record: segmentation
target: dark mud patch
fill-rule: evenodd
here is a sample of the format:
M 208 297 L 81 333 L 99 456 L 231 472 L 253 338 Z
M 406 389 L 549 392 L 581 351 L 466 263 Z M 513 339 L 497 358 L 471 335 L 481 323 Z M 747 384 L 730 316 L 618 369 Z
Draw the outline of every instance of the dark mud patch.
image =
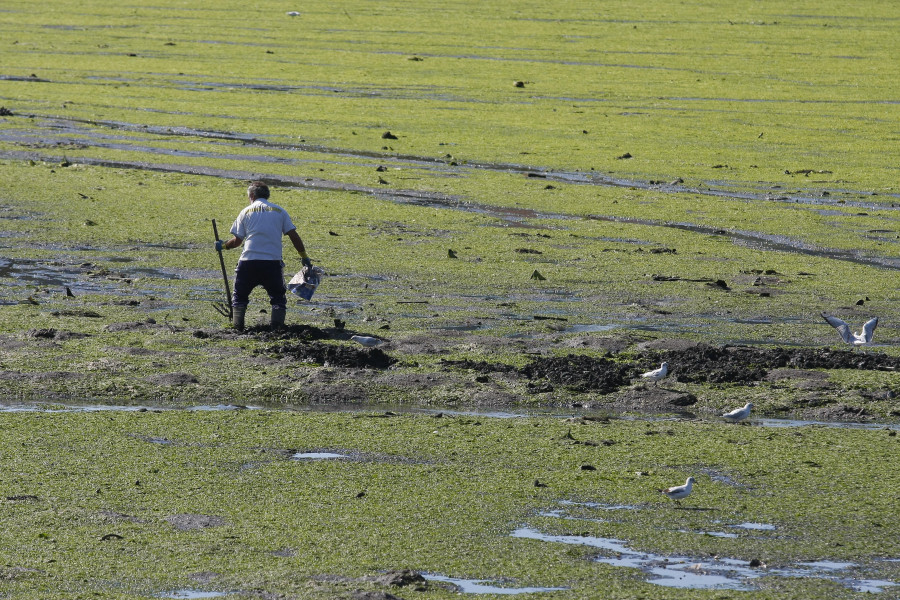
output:
M 227 525 L 226 520 L 220 516 L 196 514 L 175 514 L 164 519 L 180 531 L 187 531 L 217 527 Z
M 64 381 L 72 381 L 82 379 L 88 376 L 84 373 L 78 372 L 56 371 L 50 371 L 48 372 L 40 372 L 31 374 L 31 379 L 36 382 L 49 381 L 53 381 L 57 382 Z
M 639 374 L 657 367 L 664 361 L 669 363 L 669 380 L 685 383 L 746 384 L 786 377 L 801 378 L 813 384 L 809 387 L 827 387 L 826 374 L 812 375 L 811 369 L 900 370 L 900 359 L 883 354 L 869 354 L 845 350 L 798 348 L 763 348 L 744 346 L 716 346 L 692 344 L 674 344 L 674 349 L 646 349 L 632 356 L 614 358 L 611 354 L 601 357 L 571 354 L 564 356 L 538 358 L 521 368 L 505 364 L 471 360 L 441 361 L 444 367 L 470 370 L 481 374 L 502 373 L 527 378 L 532 391 L 552 391 L 552 386 L 559 385 L 575 391 L 608 394 L 630 385 Z M 662 386 L 639 386 L 621 399 L 630 406 L 647 408 L 656 407 L 689 406 L 697 401 L 692 395 L 666 389 Z
M 342 330 L 332 328 L 324 329 L 309 325 L 297 324 L 291 324 L 278 329 L 273 329 L 267 326 L 257 326 L 245 328 L 244 335 L 251 335 L 263 341 L 299 341 L 338 340 L 348 340 L 353 333 L 346 333 Z M 237 332 L 232 332 L 237 335 L 242 335 Z
M 622 352 L 636 343 L 638 339 L 628 336 L 600 337 L 592 335 L 579 335 L 563 340 L 555 345 L 561 347 L 575 349 L 587 349 L 603 351 L 613 353 Z
M 338 384 L 320 383 L 304 384 L 301 391 L 295 393 L 298 398 L 310 404 L 350 406 L 367 403 L 370 399 L 367 387 L 361 384 L 347 383 Z
M 182 386 L 194 384 L 199 384 L 198 378 L 193 374 L 185 372 L 175 372 L 173 373 L 165 373 L 153 375 L 146 378 L 146 381 L 156 385 L 167 386 Z
M 28 330 L 25 335 L 29 338 L 40 339 L 47 339 L 61 341 L 72 339 L 81 339 L 89 336 L 86 334 L 67 331 L 61 331 L 54 328 L 40 328 Z
M 120 332 L 139 331 L 147 329 L 152 329 L 160 327 L 157 323 L 155 319 L 149 318 L 147 320 L 143 321 L 110 323 L 112 324 L 105 325 L 104 330 L 108 332 Z
M 356 348 L 314 341 L 306 343 L 289 342 L 274 344 L 258 352 L 288 358 L 295 361 L 333 367 L 367 369 L 386 369 L 399 361 L 377 348 Z
M 634 367 L 605 357 L 595 358 L 582 355 L 569 355 L 561 357 L 540 358 L 522 368 L 519 373 L 531 380 L 545 379 L 554 384 L 565 386 L 574 390 L 584 392 L 591 391 L 605 394 L 613 392 L 629 384 L 634 374 Z
M 647 355 L 651 363 L 665 361 L 669 362 L 671 378 L 683 383 L 744 383 L 768 379 L 770 371 L 778 369 L 808 370 L 813 369 L 893 370 L 900 369 L 900 358 L 880 354 L 817 348 L 761 348 L 742 346 L 725 346 L 717 347 L 701 344 L 689 349 L 659 352 Z
M 630 389 L 616 398 L 617 408 L 624 409 L 671 411 L 683 409 L 697 403 L 697 398 L 691 393 L 654 386 Z

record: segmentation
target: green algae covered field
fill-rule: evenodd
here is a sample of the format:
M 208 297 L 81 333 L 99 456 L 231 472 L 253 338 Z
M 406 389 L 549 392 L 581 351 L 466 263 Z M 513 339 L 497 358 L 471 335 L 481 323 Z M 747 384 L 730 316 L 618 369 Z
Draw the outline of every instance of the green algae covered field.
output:
M 898 482 L 900 203 L 897 124 L 900 120 L 900 8 L 895 2 L 373 2 L 156 2 L 146 5 L 97 1 L 38 3 L 10 0 L 0 6 L 0 236 L 0 598 L 137 598 L 170 597 L 405 599 L 516 594 L 550 598 L 896 598 L 900 588 Z M 237 334 L 213 307 L 226 299 L 210 221 L 224 234 L 243 205 L 250 179 L 264 179 L 295 221 L 314 262 L 328 273 L 310 303 L 289 297 L 288 328 L 272 332 L 263 290 L 252 295 L 247 331 Z M 878 316 L 874 342 L 864 349 L 847 347 L 820 314 L 838 315 L 856 330 Z M 692 475 L 695 492 L 677 505 L 657 492 Z M 749 421 L 734 426 L 718 416 L 749 401 L 755 406 Z M 671 374 L 657 385 L 639 378 L 665 360 Z M 359 333 L 383 340 L 378 348 L 364 349 L 349 338 Z M 284 254 L 288 275 L 301 267 L 292 249 Z M 239 252 L 225 251 L 230 274 Z

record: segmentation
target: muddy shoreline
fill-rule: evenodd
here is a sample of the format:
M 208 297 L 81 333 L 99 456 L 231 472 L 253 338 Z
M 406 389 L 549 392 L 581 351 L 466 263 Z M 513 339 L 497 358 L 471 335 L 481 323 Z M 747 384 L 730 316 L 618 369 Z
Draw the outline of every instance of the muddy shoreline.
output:
M 757 394 L 766 387 L 792 387 L 791 401 L 759 404 L 753 416 L 853 423 L 900 422 L 900 408 L 896 408 L 896 392 L 888 387 L 857 393 L 851 398 L 842 386 L 829 380 L 828 370 L 893 373 L 900 370 L 900 358 L 884 354 L 825 348 L 714 345 L 664 338 L 638 344 L 628 337 L 591 338 L 593 343 L 612 348 L 590 354 L 549 352 L 533 345 L 520 366 L 500 361 L 444 358 L 446 340 L 431 339 L 428 347 L 415 335 L 384 340 L 378 348 L 362 348 L 348 340 L 359 332 L 342 327 L 291 325 L 274 332 L 266 326 L 254 326 L 241 333 L 228 329 L 183 330 L 196 339 L 226 342 L 258 342 L 246 358 L 264 372 L 269 366 L 293 370 L 295 378 L 291 393 L 273 392 L 245 400 L 248 405 L 267 408 L 353 410 L 378 406 L 406 409 L 471 411 L 563 411 L 586 415 L 633 412 L 639 414 L 676 413 L 685 418 L 718 416 L 719 410 L 705 401 L 705 390 L 727 390 L 730 396 Z M 126 410 L 153 407 L 146 402 L 165 390 L 162 408 L 218 405 L 218 409 L 242 408 L 203 379 L 187 371 L 162 372 L 143 378 L 151 385 L 149 395 L 105 398 L 99 375 L 72 371 L 22 372 L 7 368 L 0 371 L 0 382 L 24 384 L 21 392 L 3 394 L 6 406 L 93 403 L 83 395 L 50 390 L 73 382 L 94 390 L 100 406 L 111 400 Z M 11 350 L 35 344 L 59 344 L 87 336 L 51 328 L 29 330 L 21 341 L 6 336 L 3 346 Z M 144 331 L 168 328 L 152 320 L 108 325 L 110 331 Z M 655 385 L 642 381 L 640 375 L 664 362 L 669 365 L 669 376 Z M 117 350 L 133 357 L 166 357 L 164 353 L 125 347 Z M 415 366 L 424 353 L 437 359 L 428 369 Z M 484 345 L 491 338 L 470 336 Z M 880 403 L 876 410 L 868 402 Z

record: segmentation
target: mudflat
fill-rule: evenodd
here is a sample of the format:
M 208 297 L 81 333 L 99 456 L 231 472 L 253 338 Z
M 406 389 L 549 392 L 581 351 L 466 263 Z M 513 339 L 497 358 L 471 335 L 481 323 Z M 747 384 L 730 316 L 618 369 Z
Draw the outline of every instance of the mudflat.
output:
M 524 593 L 564 598 L 683 597 L 717 597 L 751 592 L 764 598 L 890 596 L 898 583 L 895 456 L 900 416 L 895 275 L 900 265 L 895 139 L 900 13 L 892 3 L 823 3 L 788 9 L 779 3 L 683 4 L 319 2 L 193 5 L 167 0 L 144 6 L 62 0 L 51 7 L 13 0 L 0 9 L 0 248 L 0 498 L 13 544 L 3 545 L 0 595 L 19 598 L 120 597 L 406 598 Z M 210 220 L 225 231 L 242 206 L 250 179 L 266 180 L 326 275 L 310 303 L 292 297 L 285 328 L 272 331 L 263 290 L 253 294 L 244 333 L 233 331 L 214 305 L 226 301 Z M 821 313 L 838 316 L 856 329 L 879 316 L 871 345 L 846 346 Z M 674 504 L 656 491 L 682 482 L 697 479 L 691 496 Z M 726 423 L 719 415 L 750 402 L 755 406 L 744 424 Z M 639 376 L 664 362 L 668 376 L 650 384 Z M 286 274 L 301 267 L 286 245 Z M 352 336 L 376 337 L 376 347 L 363 347 Z M 229 274 L 239 253 L 225 251 Z

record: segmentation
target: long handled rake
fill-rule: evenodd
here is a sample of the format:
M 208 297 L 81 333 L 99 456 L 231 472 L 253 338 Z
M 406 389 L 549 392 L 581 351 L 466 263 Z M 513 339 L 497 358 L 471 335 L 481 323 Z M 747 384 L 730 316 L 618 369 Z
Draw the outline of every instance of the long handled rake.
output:
M 231 302 L 231 292 L 223 255 L 221 249 L 218 252 L 222 274 L 224 280 L 226 299 L 225 303 L 214 302 L 213 305 L 218 312 L 230 320 L 233 316 Z M 212 224 L 216 241 L 220 240 L 215 219 L 212 219 Z

